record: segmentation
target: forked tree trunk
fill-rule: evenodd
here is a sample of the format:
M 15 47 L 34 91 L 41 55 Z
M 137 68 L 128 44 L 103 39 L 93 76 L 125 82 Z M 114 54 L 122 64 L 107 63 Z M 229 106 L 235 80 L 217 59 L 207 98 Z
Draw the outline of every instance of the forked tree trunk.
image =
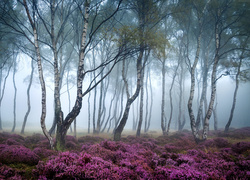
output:
M 89 13 L 89 7 L 90 5 L 88 1 L 87 3 L 85 3 L 84 25 L 82 32 L 81 46 L 79 56 L 79 61 L 77 75 L 77 95 L 76 99 L 75 104 L 72 110 L 66 117 L 64 121 L 58 121 L 57 124 L 56 143 L 56 149 L 59 150 L 64 150 L 65 146 L 65 138 L 68 130 L 72 122 L 73 122 L 80 112 L 82 105 L 82 84 L 84 76 L 83 77 L 84 69 L 84 60 L 86 45 L 86 41 L 88 25 Z M 58 112 L 57 111 L 58 118 L 63 120 L 63 116 L 62 111 Z
M 115 129 L 114 134 L 114 139 L 115 141 L 119 141 L 121 138 L 121 134 L 126 124 L 128 117 L 131 105 L 138 96 L 141 88 L 141 83 L 142 59 L 144 50 L 142 49 L 141 48 L 137 61 L 137 82 L 136 89 L 132 97 L 129 96 L 128 89 L 128 85 L 126 85 L 126 89 L 127 95 L 127 100 L 124 112 L 121 120 L 117 128 Z M 124 78 L 125 84 L 126 84 L 126 80 Z
M 215 37 L 216 49 L 214 61 L 211 78 L 211 86 L 212 90 L 211 93 L 210 100 L 207 112 L 206 112 L 204 124 L 203 129 L 202 139 L 203 141 L 207 139 L 207 136 L 209 128 L 209 120 L 212 114 L 213 108 L 214 103 L 216 94 L 216 80 L 217 68 L 219 60 L 219 49 L 220 45 L 219 28 L 219 24 L 217 23 L 215 27 Z

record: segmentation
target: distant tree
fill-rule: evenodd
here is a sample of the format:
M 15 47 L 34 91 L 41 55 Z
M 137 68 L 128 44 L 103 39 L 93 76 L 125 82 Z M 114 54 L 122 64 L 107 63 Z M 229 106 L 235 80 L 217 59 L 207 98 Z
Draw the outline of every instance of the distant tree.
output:
M 249 81 L 250 79 L 249 75 L 248 74 L 250 71 L 249 69 L 247 69 L 241 70 L 244 62 L 243 62 L 247 57 L 249 60 L 249 52 L 247 56 L 246 49 L 249 49 L 249 47 L 247 47 L 249 43 L 249 36 L 247 36 L 243 42 L 243 49 L 240 53 L 238 57 L 235 57 L 235 60 L 233 60 L 230 62 L 230 66 L 234 66 L 232 67 L 236 68 L 235 83 L 235 88 L 233 97 L 233 101 L 230 113 L 229 119 L 225 127 L 225 132 L 228 132 L 229 130 L 229 128 L 233 119 L 234 112 L 236 104 L 238 88 L 239 88 L 239 84 L 240 80 L 245 81 Z
M 149 48 L 153 49 L 156 44 L 157 35 L 153 31 L 156 24 L 159 23 L 159 11 L 158 7 L 161 5 L 160 1 L 149 0 L 145 1 L 138 0 L 134 1 L 128 1 L 128 5 L 130 13 L 133 13 L 135 16 L 134 22 L 138 22 L 132 26 L 123 26 L 120 30 L 119 36 L 120 38 L 120 43 L 126 47 L 124 48 L 131 46 L 138 50 L 138 54 L 136 60 L 136 86 L 133 94 L 130 94 L 129 89 L 128 82 L 123 72 L 123 81 L 125 85 L 125 89 L 127 97 L 126 105 L 124 110 L 123 115 L 117 127 L 114 132 L 114 140 L 119 141 L 121 137 L 121 134 L 126 124 L 132 103 L 136 100 L 140 92 L 142 83 L 142 75 L 144 67 L 145 61 L 143 61 L 143 58 L 147 49 Z M 138 133 L 141 131 L 138 129 Z
M 30 91 L 33 79 L 34 73 L 34 59 L 32 59 L 31 62 L 31 73 L 29 77 L 29 83 L 27 89 L 27 104 L 28 108 L 25 114 L 24 119 L 21 130 L 21 134 L 24 134 L 24 132 L 27 121 L 29 115 L 31 110 L 30 95 Z

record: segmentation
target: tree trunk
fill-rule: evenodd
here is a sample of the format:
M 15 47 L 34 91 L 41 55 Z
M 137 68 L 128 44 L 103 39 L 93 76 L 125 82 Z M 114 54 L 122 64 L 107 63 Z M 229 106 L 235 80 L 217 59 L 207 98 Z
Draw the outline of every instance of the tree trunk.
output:
M 90 101 L 91 93 L 89 93 L 88 100 L 88 135 L 90 132 L 90 127 L 91 119 L 90 106 Z
M 126 124 L 128 118 L 130 107 L 131 105 L 138 96 L 141 88 L 141 82 L 142 64 L 142 59 L 144 50 L 141 47 L 140 53 L 137 60 L 137 82 L 136 89 L 132 97 L 129 96 L 128 90 L 128 86 L 126 84 L 127 99 L 125 110 L 123 114 L 123 116 L 117 128 L 115 129 L 114 134 L 114 139 L 115 141 L 119 141 L 121 138 L 121 134 Z M 124 78 L 125 85 L 126 83 L 126 81 Z
M 7 75 L 5 77 L 2 90 L 1 91 L 0 106 L 1 108 L 1 104 L 4 96 L 5 91 L 6 83 L 8 77 L 13 63 L 11 63 L 7 71 Z M 2 124 L 1 121 L 2 123 L 1 119 L 1 115 L 0 117 L 0 130 L 2 130 Z M 1 71 L 1 77 L 2 75 L 2 69 Z
M 101 83 L 100 89 L 99 104 L 98 112 L 97 123 L 96 133 L 100 134 L 99 133 L 101 129 L 101 123 L 102 111 L 103 105 L 102 107 L 103 103 L 102 105 L 103 95 L 103 80 Z M 103 73 L 101 73 L 101 78 L 103 78 Z
M 217 103 L 218 105 L 217 100 L 217 94 L 216 97 L 216 103 L 213 110 L 214 122 L 214 130 L 217 131 L 218 129 L 218 125 L 217 112 Z
M 239 78 L 242 61 L 243 57 L 244 50 L 241 55 L 239 64 L 238 65 L 236 77 L 235 86 L 234 94 L 233 98 L 233 102 L 230 113 L 229 119 L 225 127 L 225 130 L 223 131 L 228 132 L 229 130 L 229 128 L 231 124 L 233 118 L 235 106 L 236 106 L 236 101 L 237 95 L 239 84 Z
M 169 92 L 170 102 L 170 113 L 168 125 L 167 130 L 167 134 L 169 134 L 171 121 L 172 121 L 173 109 L 172 95 L 172 91 L 175 80 L 177 73 L 178 68 L 179 68 L 180 61 L 179 59 L 178 64 L 174 72 L 174 74 L 170 88 Z
M 21 131 L 21 134 L 24 134 L 24 132 L 27 120 L 31 109 L 30 100 L 30 90 L 32 83 L 34 71 L 34 67 L 33 63 L 34 65 L 34 61 L 32 58 L 31 63 L 31 73 L 29 81 L 29 84 L 27 90 L 27 104 L 28 108 L 26 113 L 24 119 Z
M 144 97 L 144 70 L 142 70 L 141 77 L 141 89 L 140 94 L 141 92 L 140 96 L 141 94 L 140 100 L 140 104 L 139 115 L 139 119 L 136 135 L 136 137 L 140 137 L 141 132 L 141 128 L 143 120 L 143 113 Z
M 14 93 L 14 105 L 13 109 L 14 121 L 13 126 L 11 132 L 13 133 L 15 131 L 16 125 L 16 103 L 17 89 L 15 80 L 16 70 L 16 59 L 13 59 L 14 63 L 14 65 L 13 70 L 14 68 L 13 73 L 13 79 Z
M 199 130 L 201 123 L 202 118 L 203 120 L 203 105 L 204 105 L 207 92 L 207 80 L 208 68 L 206 62 L 204 64 L 203 71 L 203 75 L 202 90 L 201 96 L 199 104 L 198 112 L 197 116 L 196 125 L 197 130 Z
M 180 90 L 179 99 L 179 105 L 178 120 L 178 131 L 182 130 L 182 123 L 181 119 L 182 115 L 182 106 L 183 90 L 182 86 L 183 84 L 183 63 L 181 63 L 181 70 L 179 78 L 179 92 Z
M 195 118 L 192 106 L 193 105 L 193 101 L 195 89 L 195 70 L 199 59 L 200 47 L 201 35 L 201 31 L 200 33 L 197 42 L 197 47 L 195 59 L 192 67 L 191 68 L 191 85 L 189 98 L 188 103 L 188 109 L 190 120 L 190 124 L 192 132 L 192 133 L 196 142 L 199 141 L 199 136 L 197 128 L 196 130 L 196 125 Z
M 136 135 L 136 137 L 140 137 L 141 132 L 141 128 L 143 120 L 143 114 L 144 98 L 144 72 L 146 71 L 144 71 L 146 63 L 148 59 L 150 52 L 150 48 L 147 53 L 147 54 L 145 53 L 143 65 L 143 67 L 141 71 L 141 90 L 140 94 L 141 92 L 140 106 L 140 110 L 139 114 L 140 113 L 138 125 Z
M 147 131 L 148 118 L 149 119 L 148 117 L 149 107 L 148 108 L 149 104 L 149 101 L 148 103 L 149 99 L 148 86 L 149 69 L 148 67 L 147 72 L 147 74 L 145 83 L 146 89 L 146 111 L 145 118 L 144 129 L 144 133 L 148 132 Z
M 90 6 L 89 2 L 86 2 L 85 5 L 84 24 L 84 26 L 82 32 L 81 46 L 79 56 L 79 61 L 77 75 L 77 95 L 76 99 L 75 104 L 72 110 L 66 117 L 64 121 L 58 121 L 57 124 L 56 143 L 56 149 L 59 150 L 64 150 L 65 146 L 65 139 L 67 131 L 71 124 L 75 119 L 80 112 L 82 105 L 82 84 L 84 76 L 83 77 L 84 69 L 84 60 L 86 45 L 86 41 L 88 25 L 89 13 L 89 6 Z M 59 119 L 63 119 L 63 115 L 61 111 L 60 110 Z
M 165 60 L 166 62 L 165 58 L 163 58 L 162 67 L 162 96 L 161 111 L 161 127 L 163 135 L 167 134 L 166 133 L 166 130 L 165 117 L 166 119 L 165 114 L 165 72 L 166 74 L 165 65 Z
M 219 60 L 219 50 L 220 44 L 219 29 L 219 25 L 217 22 L 215 29 L 215 34 L 216 50 L 213 67 L 211 78 L 211 86 L 212 90 L 211 92 L 210 101 L 207 112 L 206 113 L 203 129 L 202 141 L 207 139 L 207 135 L 209 127 L 209 120 L 211 116 L 213 110 L 214 100 L 215 102 L 216 90 L 216 81 L 217 67 Z
M 0 70 L 0 130 L 2 130 L 2 124 L 1 113 L 1 109 L 2 95 L 2 67 Z
M 152 114 L 153 100 L 153 94 L 152 85 L 150 73 L 149 73 L 149 77 L 150 89 L 150 103 L 149 116 L 146 128 L 146 133 L 148 131 L 150 126 Z M 149 72 L 149 70 L 147 71 Z

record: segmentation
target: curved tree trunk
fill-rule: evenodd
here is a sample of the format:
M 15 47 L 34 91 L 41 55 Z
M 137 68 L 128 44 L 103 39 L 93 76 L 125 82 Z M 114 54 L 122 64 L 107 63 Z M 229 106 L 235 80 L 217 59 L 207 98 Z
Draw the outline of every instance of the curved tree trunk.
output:
M 127 95 L 127 100 L 125 108 L 122 119 L 121 120 L 117 128 L 115 129 L 114 134 L 114 139 L 115 141 L 119 141 L 121 138 L 121 134 L 126 124 L 128 117 L 131 105 L 138 96 L 141 88 L 141 83 L 142 59 L 144 50 L 142 49 L 141 48 L 137 61 L 137 82 L 136 89 L 132 97 L 130 97 L 128 90 L 128 85 L 126 83 L 127 83 L 126 79 L 123 78 L 123 79 L 125 83 L 126 91 Z
M 170 129 L 170 125 L 172 120 L 173 110 L 172 94 L 172 91 L 175 80 L 177 73 L 178 68 L 180 63 L 180 59 L 178 62 L 178 64 L 174 72 L 174 74 L 170 88 L 169 92 L 170 102 L 170 113 L 168 125 L 167 130 L 167 134 L 169 133 Z
M 85 3 L 84 25 L 82 32 L 81 46 L 79 55 L 79 59 L 77 75 L 77 95 L 74 107 L 71 111 L 66 117 L 64 121 L 58 121 L 57 124 L 56 143 L 56 149 L 59 150 L 64 150 L 65 146 L 65 139 L 67 132 L 67 131 L 71 124 L 75 119 L 80 112 L 82 105 L 82 95 L 83 97 L 82 90 L 82 84 L 84 76 L 83 77 L 84 67 L 84 60 L 86 44 L 87 31 L 88 27 L 89 11 L 89 7 L 90 5 L 88 1 L 87 3 Z M 61 114 L 57 114 L 61 120 L 62 118 L 63 120 L 63 115 L 61 112 Z
M 45 136 L 48 140 L 52 149 L 54 149 L 54 144 L 52 136 L 51 136 L 47 130 L 45 125 L 46 111 L 46 88 L 44 79 L 43 75 L 43 71 L 42 67 L 40 50 L 38 40 L 38 36 L 36 26 L 32 19 L 27 5 L 26 0 L 23 0 L 23 2 L 28 18 L 33 30 L 34 42 L 35 49 L 37 58 L 37 62 L 39 75 L 40 85 L 41 83 L 42 99 L 41 98 L 42 106 L 42 111 L 40 120 L 41 126 L 42 129 Z
M 196 130 L 196 125 L 195 118 L 192 106 L 193 106 L 193 101 L 195 89 L 195 70 L 198 62 L 200 50 L 201 33 L 201 31 L 197 41 L 197 47 L 195 59 L 192 67 L 191 68 L 191 85 L 189 98 L 188 103 L 188 109 L 190 120 L 190 124 L 192 132 L 193 135 L 197 143 L 198 140 L 199 142 L 199 136 L 197 128 Z
M 223 131 L 228 132 L 229 130 L 229 128 L 231 124 L 233 118 L 235 106 L 236 106 L 237 95 L 239 84 L 239 78 L 242 61 L 243 57 L 244 50 L 241 55 L 239 64 L 238 65 L 236 77 L 235 86 L 234 94 L 233 98 L 233 102 L 230 113 L 229 119 L 225 127 L 225 130 Z
M 27 120 L 31 109 L 30 100 L 30 90 L 32 83 L 34 71 L 34 64 L 33 66 L 34 62 L 32 58 L 31 63 L 31 76 L 30 74 L 29 84 L 27 90 L 27 104 L 28 108 L 26 113 L 24 119 L 21 131 L 21 134 L 24 134 L 24 132 Z
M 216 49 L 214 61 L 212 73 L 211 78 L 211 86 L 212 90 L 211 93 L 210 100 L 207 112 L 206 112 L 204 124 L 203 129 L 202 140 L 206 140 L 207 139 L 207 135 L 209 127 L 209 120 L 212 114 L 213 108 L 214 103 L 216 94 L 216 80 L 217 68 L 219 60 L 219 51 L 220 43 L 219 30 L 219 26 L 217 22 L 215 29 L 215 37 Z

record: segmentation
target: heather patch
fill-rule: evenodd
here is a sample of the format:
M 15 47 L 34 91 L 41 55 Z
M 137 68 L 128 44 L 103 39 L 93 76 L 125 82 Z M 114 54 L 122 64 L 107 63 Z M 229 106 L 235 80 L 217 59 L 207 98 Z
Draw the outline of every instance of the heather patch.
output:
M 224 136 L 216 136 L 216 133 L 212 132 L 213 136 L 206 141 L 199 144 L 195 144 L 191 133 L 185 130 L 184 132 L 174 133 L 168 136 L 162 136 L 154 138 L 148 135 L 143 136 L 139 138 L 132 136 L 123 137 L 121 141 L 117 142 L 110 140 L 105 140 L 102 138 L 89 136 L 81 137 L 77 139 L 72 136 L 66 136 L 66 152 L 57 152 L 49 149 L 49 145 L 45 138 L 41 135 L 37 134 L 24 138 L 9 134 L 0 135 L 2 139 L 2 144 L 0 144 L 0 179 L 250 179 L 250 158 L 249 154 L 250 144 L 247 140 L 242 142 L 240 138 L 238 142 L 232 143 Z

